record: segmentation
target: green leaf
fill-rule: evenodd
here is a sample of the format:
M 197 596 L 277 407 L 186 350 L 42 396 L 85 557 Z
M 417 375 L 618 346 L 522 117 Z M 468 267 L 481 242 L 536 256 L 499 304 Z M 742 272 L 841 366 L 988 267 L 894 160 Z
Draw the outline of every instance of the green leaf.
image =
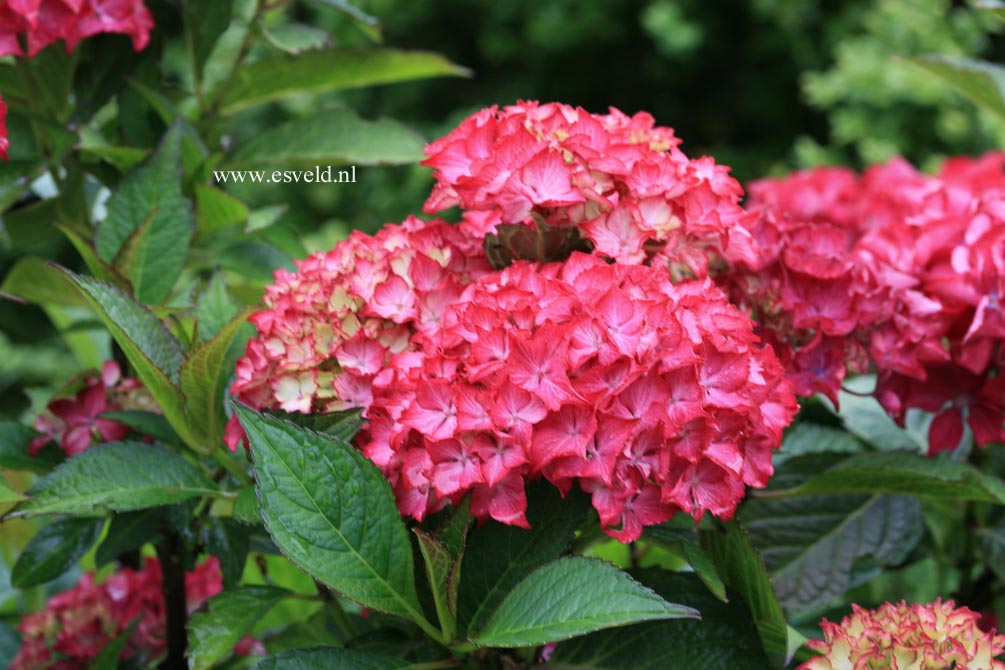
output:
M 1005 579 L 1005 523 L 1001 523 L 997 527 L 979 529 L 980 545 L 987 565 L 1000 579 Z
M 66 518 L 54 522 L 42 528 L 31 540 L 23 550 L 13 568 L 11 575 L 11 583 L 15 588 L 25 589 L 44 584 L 57 578 L 73 567 L 96 542 L 104 524 L 104 519 L 82 518 Z
M 777 466 L 794 457 L 814 453 L 858 453 L 864 451 L 865 447 L 855 436 L 846 431 L 835 428 L 808 423 L 798 423 L 786 433 L 781 448 L 774 456 L 774 462 Z
M 314 649 L 289 651 L 263 660 L 256 666 L 257 670 L 318 670 L 322 668 L 326 670 L 405 670 L 412 665 L 407 661 L 350 650 L 331 648 Z
M 262 38 L 271 46 L 287 54 L 297 55 L 306 51 L 333 47 L 333 36 L 326 30 L 311 25 L 299 23 L 283 23 L 273 27 L 263 28 L 261 32 Z
M 408 81 L 440 76 L 467 76 L 469 71 L 452 63 L 441 55 L 429 52 L 380 49 L 333 48 L 325 50 L 309 51 L 297 56 L 285 56 L 255 62 L 243 68 L 223 98 L 222 111 L 229 114 L 244 108 L 301 93 L 341 90 Z
M 726 588 L 712 560 L 699 544 L 700 537 L 695 524 L 691 518 L 684 515 L 679 515 L 664 523 L 648 527 L 644 531 L 647 538 L 665 546 L 679 548 L 695 573 L 715 596 L 724 602 L 726 601 Z
M 59 229 L 73 245 L 84 261 L 88 269 L 97 279 L 125 290 L 131 290 L 128 280 L 124 277 L 111 265 L 99 258 L 96 251 L 90 241 L 84 238 L 79 232 L 62 224 Z
M 226 417 L 224 409 L 225 386 L 231 371 L 227 365 L 228 359 L 227 354 L 241 330 L 246 326 L 248 316 L 254 311 L 250 308 L 240 313 L 209 340 L 190 353 L 180 370 L 180 387 L 185 399 L 185 411 L 193 433 L 201 433 L 207 445 L 215 447 L 221 443 Z
M 295 413 L 287 413 L 280 410 L 265 410 L 266 414 L 318 433 L 324 433 L 339 441 L 350 442 L 364 423 L 360 416 L 360 410 L 353 409 L 339 412 L 305 414 Z
M 59 198 L 48 198 L 16 209 L 3 214 L 0 229 L 0 235 L 5 236 L 10 246 L 15 249 L 21 248 L 44 241 L 59 233 L 54 226 L 58 219 L 59 207 Z
M 179 372 L 184 361 L 184 352 L 178 341 L 151 310 L 136 302 L 118 289 L 95 279 L 77 275 L 67 270 L 63 269 L 105 324 L 135 370 L 140 380 L 153 396 L 172 428 L 190 445 L 197 442 L 191 436 L 184 411 L 184 397 L 177 387 Z
M 1005 482 L 968 464 L 954 462 L 944 455 L 930 458 L 914 454 L 889 452 L 859 454 L 841 461 L 793 490 L 770 492 L 766 497 L 796 495 L 861 493 L 889 493 L 936 497 L 1000 504 L 1005 504 Z
M 0 476 L 0 505 L 6 505 L 24 500 L 25 496 L 11 487 L 1 473 Z
M 967 97 L 978 106 L 1000 118 L 1005 118 L 1005 68 L 983 61 L 948 55 L 927 55 L 905 60 L 930 74 L 934 75 Z
M 265 586 L 248 586 L 238 589 L 225 591 L 208 600 L 208 610 L 194 614 L 188 623 L 190 644 L 189 655 L 189 669 L 194 670 L 205 670 L 213 667 L 220 661 L 229 656 L 240 639 L 252 631 L 256 623 L 270 611 L 283 598 L 290 594 L 286 590 Z
M 755 546 L 759 548 L 771 571 L 778 597 L 786 608 L 795 611 L 822 606 L 845 593 L 848 589 L 874 576 L 882 566 L 897 565 L 917 544 L 923 530 L 921 504 L 913 497 L 882 495 L 832 495 L 768 499 L 753 498 L 745 502 L 738 516 Z
M 333 7 L 340 12 L 351 18 L 358 27 L 373 41 L 379 43 L 382 41 L 382 32 L 383 28 L 379 19 L 364 12 L 359 9 L 353 4 L 344 0 L 313 0 L 316 4 Z
M 347 444 L 238 405 L 237 411 L 250 443 L 255 462 L 263 520 L 276 545 L 296 564 L 326 585 L 368 607 L 426 623 L 419 604 L 414 581 L 412 548 L 389 485 L 374 464 Z
M 235 520 L 246 525 L 256 525 L 262 522 L 259 502 L 257 496 L 255 486 L 248 486 L 241 489 L 234 503 L 233 512 L 233 516 Z
M 602 631 L 561 643 L 557 647 L 550 662 L 556 668 L 575 668 L 579 670 L 776 670 L 779 666 L 770 664 L 763 650 L 751 614 L 741 598 L 733 597 L 728 604 L 716 600 L 694 575 L 654 569 L 633 572 L 633 576 L 665 598 L 676 600 L 701 612 L 701 620 L 676 620 L 644 623 L 616 629 Z
M 413 528 L 424 562 L 427 577 L 433 597 L 444 640 L 453 640 L 456 631 L 457 594 L 459 585 L 462 554 L 454 555 L 447 547 L 435 537 L 417 528 Z
M 197 239 L 203 240 L 220 230 L 230 227 L 243 225 L 249 220 L 250 212 L 248 206 L 241 200 L 226 192 L 214 187 L 199 184 L 195 186 Z
M 528 503 L 527 518 L 531 529 L 527 530 L 491 521 L 472 529 L 468 538 L 459 593 L 459 620 L 462 630 L 481 630 L 505 597 L 520 581 L 534 570 L 558 558 L 564 552 L 583 523 L 590 508 L 590 498 L 575 488 L 564 500 L 551 484 L 538 483 L 529 487 L 527 494 Z
M 22 258 L 11 268 L 0 287 L 0 291 L 16 296 L 37 305 L 52 304 L 79 307 L 87 305 L 86 301 L 71 287 L 66 278 L 60 271 L 40 258 L 28 256 Z
M 243 574 L 250 547 L 249 529 L 230 519 L 212 517 L 208 520 L 203 532 L 206 551 L 219 559 L 225 589 L 234 588 L 239 582 Z
M 116 560 L 120 556 L 127 552 L 139 549 L 148 542 L 155 542 L 160 534 L 164 520 L 162 508 L 156 507 L 135 511 L 116 514 L 112 517 L 107 533 L 95 552 L 95 565 L 99 568 Z
M 198 326 L 198 335 L 202 341 L 209 340 L 223 329 L 241 311 L 237 303 L 228 293 L 224 274 L 216 270 L 196 301 L 195 314 Z
M 570 557 L 549 563 L 528 575 L 507 595 L 483 628 L 470 638 L 478 646 L 505 647 L 533 646 L 570 638 L 597 630 L 644 621 L 680 618 L 700 618 L 697 611 L 685 606 L 668 602 L 652 590 L 643 586 L 615 566 L 597 559 Z
M 176 124 L 171 127 L 157 151 L 147 163 L 130 173 L 108 202 L 108 216 L 97 229 L 96 246 L 100 258 L 106 262 L 115 262 L 131 281 L 137 300 L 147 304 L 158 304 L 166 298 L 184 266 L 194 225 L 191 209 L 181 190 L 181 124 Z
M 57 463 L 48 453 L 42 452 L 35 456 L 29 455 L 29 446 L 32 439 L 38 435 L 36 431 L 29 427 L 16 422 L 0 422 L 0 468 L 7 470 L 29 471 L 39 474 L 44 474 L 50 471 Z
M 140 410 L 114 410 L 101 413 L 102 418 L 109 419 L 124 425 L 136 432 L 153 438 L 169 445 L 181 445 L 181 439 L 166 420 L 163 415 L 148 411 Z
M 727 524 L 724 532 L 707 532 L 702 534 L 702 544 L 711 557 L 724 581 L 728 587 L 739 593 L 749 608 L 752 615 L 765 652 L 774 666 L 779 667 L 785 664 L 788 650 L 787 637 L 787 626 L 780 602 L 767 571 L 764 561 L 755 549 L 746 533 L 736 522 Z
M 973 8 L 979 11 L 987 12 L 996 16 L 1001 19 L 1005 19 L 1005 3 L 1001 0 L 976 0 L 973 4 Z
M 233 0 L 183 0 L 183 15 L 186 33 L 186 42 L 194 73 L 200 74 L 217 41 L 230 25 L 233 11 Z
M 362 119 L 348 109 L 322 113 L 285 123 L 253 138 L 234 155 L 231 166 L 258 166 L 265 165 L 307 167 L 318 165 L 390 165 L 415 163 L 422 159 L 424 142 L 423 138 L 396 121 L 385 119 L 370 121 Z
M 126 644 L 130 639 L 141 621 L 144 615 L 139 615 L 132 620 L 123 632 L 110 641 L 95 659 L 90 670 L 119 670 L 119 663 L 121 654 Z
M 198 469 L 176 453 L 165 448 L 127 442 L 94 446 L 62 464 L 37 482 L 28 492 L 30 499 L 17 506 L 8 516 L 33 516 L 57 513 L 80 515 L 92 515 L 106 510 L 125 511 L 175 503 L 197 496 L 218 494 L 218 489 Z

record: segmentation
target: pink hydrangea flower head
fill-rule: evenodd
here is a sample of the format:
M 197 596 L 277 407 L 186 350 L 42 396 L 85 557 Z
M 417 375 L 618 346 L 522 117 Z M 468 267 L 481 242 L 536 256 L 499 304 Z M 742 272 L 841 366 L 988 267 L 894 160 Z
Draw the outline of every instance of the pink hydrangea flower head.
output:
M 436 184 L 424 210 L 431 213 L 459 205 L 464 213 L 464 229 L 504 255 L 500 265 L 515 257 L 530 260 L 560 260 L 577 248 L 625 263 L 664 263 L 680 274 L 705 276 L 710 258 L 753 260 L 746 227 L 738 224 L 746 215 L 737 203 L 743 191 L 724 166 L 716 165 L 710 158 L 690 159 L 677 147 L 681 143 L 670 128 L 659 127 L 646 112 L 628 116 L 615 109 L 602 116 L 559 103 L 522 102 L 505 108 L 491 107 L 474 114 L 448 135 L 427 146 L 424 164 L 435 169 Z
M 8 109 L 6 104 L 0 96 L 0 157 L 4 160 L 8 160 L 9 141 L 6 121 Z
M 955 668 L 971 670 L 1005 670 L 1005 663 L 994 659 L 1005 652 L 1005 636 L 981 630 L 978 626 L 979 615 L 965 607 L 957 608 L 953 602 L 938 600 L 930 604 L 885 603 L 875 610 L 868 610 L 852 604 L 853 612 L 837 625 L 826 620 L 821 623 L 825 639 L 810 641 L 807 646 L 822 654 L 799 666 L 799 670 L 948 670 Z
M 44 48 L 59 40 L 64 40 L 68 52 L 73 50 L 82 39 L 101 33 L 120 33 L 131 37 L 134 49 L 141 52 L 149 43 L 150 33 L 154 26 L 152 16 L 142 0 L 9 0 L 0 5 L 0 56 L 24 56 L 18 35 L 26 35 L 29 56 L 33 57 Z
M 50 442 L 56 441 L 68 457 L 82 452 L 94 443 L 112 442 L 124 439 L 130 430 L 126 425 L 101 417 L 104 412 L 115 410 L 136 409 L 159 412 L 155 402 L 139 381 L 133 378 L 123 378 L 118 364 L 114 361 L 106 361 L 100 374 L 88 373 L 80 380 L 71 380 L 82 386 L 71 397 L 57 397 L 49 403 L 46 410 L 37 417 L 35 427 L 41 434 L 31 441 L 30 452 L 33 456 Z

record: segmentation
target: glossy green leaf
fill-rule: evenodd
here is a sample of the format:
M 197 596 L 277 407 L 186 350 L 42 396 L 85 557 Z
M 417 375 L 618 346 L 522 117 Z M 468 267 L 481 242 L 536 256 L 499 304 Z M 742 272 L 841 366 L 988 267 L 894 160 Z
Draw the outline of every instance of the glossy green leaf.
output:
M 175 124 L 168 132 L 158 150 L 147 163 L 130 173 L 108 202 L 108 216 L 98 227 L 95 241 L 99 257 L 106 262 L 114 262 L 131 281 L 137 300 L 147 304 L 158 304 L 166 298 L 183 268 L 188 252 L 188 246 L 195 226 L 190 206 L 181 191 L 181 124 Z
M 797 495 L 863 493 L 890 493 L 947 498 L 999 504 L 1005 504 L 1005 482 L 968 464 L 955 462 L 944 456 L 930 458 L 914 454 L 884 452 L 859 454 L 841 461 L 791 491 L 773 492 L 769 495 Z
M 417 163 L 423 156 L 424 139 L 398 122 L 387 119 L 372 121 L 362 119 L 350 110 L 335 110 L 288 122 L 255 137 L 236 153 L 231 164 L 237 166 L 284 166 L 307 167 L 318 165 L 388 165 Z M 330 179 L 336 179 L 338 175 L 333 170 Z
M 937 77 L 967 97 L 978 106 L 1000 118 L 1005 118 L 1005 68 L 988 62 L 947 55 L 927 55 L 906 60 L 908 62 Z
M 198 469 L 176 453 L 165 448 L 136 443 L 123 442 L 94 446 L 68 460 L 34 484 L 28 492 L 29 499 L 18 505 L 9 515 L 16 516 L 33 516 L 56 513 L 90 515 L 108 510 L 125 511 L 175 503 L 197 496 L 214 495 L 219 491 Z
M 399 515 L 390 486 L 373 463 L 349 445 L 322 434 L 312 432 L 276 418 L 239 406 L 237 411 L 250 443 L 255 463 L 263 520 L 276 545 L 296 564 L 326 585 L 367 607 L 424 622 L 415 587 L 412 549 L 405 526 Z
M 746 533 L 736 522 L 732 522 L 721 532 L 707 532 L 702 534 L 702 545 L 711 557 L 719 573 L 728 587 L 740 594 L 752 615 L 766 655 L 776 667 L 782 667 L 788 656 L 787 625 L 779 599 L 773 586 L 764 562 Z
M 611 564 L 596 559 L 569 557 L 550 563 L 536 570 L 519 582 L 500 604 L 483 628 L 470 637 L 479 646 L 504 647 L 533 646 L 570 638 L 601 629 L 645 621 L 682 618 L 699 618 L 699 613 L 692 608 L 668 602 L 655 592 L 632 579 L 629 575 Z
M 325 50 L 309 51 L 297 56 L 285 56 L 259 61 L 242 68 L 233 84 L 223 97 L 222 110 L 227 113 L 295 94 L 339 90 L 422 79 L 440 76 L 465 76 L 469 71 L 452 63 L 441 55 L 429 52 L 380 49 L 333 48 Z
M 95 552 L 95 564 L 99 568 L 118 559 L 124 553 L 139 549 L 148 542 L 155 542 L 161 533 L 164 520 L 162 508 L 155 507 L 131 512 L 118 513 L 112 516 L 107 533 Z
M 257 670 L 350 670 L 407 670 L 412 664 L 407 661 L 351 650 L 331 648 L 316 648 L 318 649 L 295 650 L 287 652 L 266 659 L 257 664 Z
M 24 589 L 44 584 L 55 579 L 71 569 L 96 542 L 104 524 L 104 519 L 82 518 L 67 518 L 58 520 L 44 527 L 31 539 L 18 558 L 11 573 L 11 583 L 14 587 Z
M 551 484 L 538 483 L 527 487 L 529 530 L 490 521 L 470 531 L 461 578 L 458 611 L 461 630 L 481 630 L 507 594 L 528 574 L 562 555 L 585 520 L 590 506 L 590 498 L 575 488 L 564 500 Z
M 288 591 L 267 586 L 247 586 L 239 589 L 227 590 L 211 598 L 208 602 L 208 610 L 195 613 L 188 622 L 190 643 L 189 656 L 189 667 L 193 670 L 205 670 L 211 668 L 231 654 L 238 641 L 253 630 L 255 624 L 273 608 L 283 597 L 290 595 Z
M 259 504 L 255 487 L 253 486 L 248 486 L 240 489 L 237 497 L 234 502 L 233 512 L 233 516 L 235 520 L 246 525 L 256 525 L 262 522 Z
M 830 495 L 748 500 L 737 515 L 767 563 L 779 598 L 786 608 L 795 611 L 822 606 L 845 593 L 848 589 L 876 575 L 883 566 L 898 564 L 916 545 L 923 530 L 921 505 L 916 498 L 890 495 Z
M 655 569 L 648 569 L 632 573 L 635 578 L 667 599 L 677 601 L 701 611 L 701 620 L 674 620 L 644 623 L 616 629 L 606 630 L 560 643 L 550 660 L 554 667 L 581 670 L 775 670 L 779 667 L 768 662 L 751 615 L 743 600 L 734 594 L 727 604 L 714 598 L 694 575 Z
M 798 423 L 790 428 L 786 433 L 781 448 L 775 454 L 773 459 L 776 466 L 794 457 L 812 453 L 858 453 L 865 450 L 865 446 L 852 433 L 836 428 L 808 423 Z
M 185 413 L 191 425 L 191 431 L 203 435 L 205 443 L 213 447 L 220 445 L 226 419 L 224 408 L 226 382 L 232 371 L 228 366 L 228 353 L 253 310 L 248 309 L 240 313 L 211 338 L 189 354 L 180 371 L 180 387 L 185 399 Z

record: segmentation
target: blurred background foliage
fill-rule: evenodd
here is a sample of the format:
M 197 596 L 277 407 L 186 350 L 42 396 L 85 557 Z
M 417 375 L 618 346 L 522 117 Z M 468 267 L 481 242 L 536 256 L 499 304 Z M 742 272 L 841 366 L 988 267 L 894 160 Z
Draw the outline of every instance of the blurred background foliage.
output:
M 990 13 L 972 12 L 966 3 L 943 0 L 559 0 L 439 0 L 435 2 L 359 0 L 354 5 L 381 20 L 385 46 L 435 51 L 472 70 L 470 79 L 449 78 L 295 97 L 236 113 L 227 131 L 199 128 L 218 147 L 240 146 L 284 121 L 316 115 L 319 110 L 353 109 L 365 118 L 396 118 L 428 140 L 444 134 L 475 109 L 522 99 L 557 100 L 600 112 L 613 105 L 626 113 L 648 110 L 660 124 L 675 127 L 689 155 L 712 154 L 742 181 L 824 163 L 859 167 L 900 154 L 921 166 L 931 166 L 945 155 L 979 153 L 1002 145 L 1004 125 L 902 58 L 931 52 L 1005 61 L 1004 21 Z M 255 210 L 279 206 L 280 220 L 258 234 L 265 244 L 240 250 L 245 264 L 260 269 L 240 297 L 252 300 L 273 269 L 315 250 L 327 249 L 353 229 L 371 230 L 419 210 L 431 184 L 429 169 L 413 166 L 360 168 L 356 184 L 249 184 L 225 187 Z M 0 299 L 0 418 L 28 417 L 78 365 L 52 324 L 87 332 L 72 314 L 46 314 L 40 309 Z M 332 6 L 298 2 L 281 4 L 265 16 L 265 40 L 252 48 L 248 61 L 328 46 L 365 46 L 373 38 Z M 149 0 L 158 22 L 154 40 L 159 59 L 144 58 L 124 68 L 134 81 L 170 89 L 159 91 L 182 106 L 193 102 L 181 22 L 173 0 Z M 15 249 L 0 231 L 0 278 L 26 253 L 80 266 L 74 251 L 61 236 L 51 236 Z M 252 0 L 234 0 L 238 16 L 217 45 L 202 78 L 206 87 L 227 77 L 227 59 L 240 50 L 244 28 L 240 20 L 254 12 Z M 122 128 L 119 134 L 133 146 L 151 148 L 163 129 L 150 109 L 146 121 Z M 98 37 L 88 47 L 114 58 L 126 53 L 122 37 Z M 121 95 L 118 104 L 144 106 L 139 91 Z M 203 281 L 215 258 L 208 258 L 192 278 Z

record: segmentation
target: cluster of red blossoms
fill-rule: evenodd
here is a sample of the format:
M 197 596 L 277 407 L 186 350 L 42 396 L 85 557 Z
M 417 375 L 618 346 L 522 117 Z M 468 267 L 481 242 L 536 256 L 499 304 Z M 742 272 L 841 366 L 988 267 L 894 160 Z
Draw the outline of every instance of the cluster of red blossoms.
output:
M 41 434 L 30 443 L 30 454 L 35 455 L 50 442 L 56 442 L 68 457 L 81 453 L 93 443 L 113 442 L 124 439 L 130 430 L 126 425 L 102 417 L 103 413 L 115 410 L 142 410 L 159 412 L 153 398 L 137 379 L 122 377 L 119 365 L 111 360 L 105 362 L 100 375 L 93 373 L 85 375 L 81 380 L 71 381 L 71 387 L 81 386 L 72 397 L 59 397 L 49 403 L 46 410 L 37 417 L 35 427 Z
M 142 0 L 8 0 L 0 5 L 0 56 L 24 56 L 24 51 L 19 38 L 23 35 L 27 44 L 27 54 L 33 57 L 48 45 L 63 39 L 69 52 L 82 40 L 100 33 L 120 33 L 130 36 L 137 51 L 144 49 L 148 43 L 153 24 L 153 18 Z
M 852 604 L 853 613 L 837 624 L 824 620 L 821 624 L 825 639 L 809 641 L 806 646 L 822 654 L 799 666 L 799 670 L 948 670 L 965 668 L 969 670 L 1005 670 L 1005 663 L 994 659 L 1005 652 L 1005 636 L 981 630 L 978 625 L 979 615 L 965 607 L 956 608 L 954 602 L 938 600 L 930 604 L 885 603 L 875 610 L 868 610 Z
M 797 408 L 792 388 L 771 349 L 760 347 L 751 321 L 706 280 L 672 281 L 681 275 L 705 274 L 710 259 L 739 252 L 749 240 L 736 203 L 740 187 L 709 160 L 688 161 L 669 129 L 655 127 L 647 114 L 595 116 L 566 106 L 526 103 L 498 114 L 495 108 L 477 114 L 454 133 L 428 148 L 441 179 L 430 201 L 436 208 L 461 203 L 466 221 L 459 226 L 410 218 L 371 237 L 357 233 L 330 252 L 309 257 L 294 273 L 280 271 L 265 297 L 267 309 L 251 317 L 259 332 L 238 364 L 233 394 L 251 406 L 307 413 L 359 407 L 369 422 L 356 445 L 381 468 L 393 486 L 401 512 L 418 519 L 470 494 L 473 515 L 526 526 L 525 481 L 544 477 L 566 492 L 576 482 L 592 495 L 606 532 L 626 542 L 638 538 L 643 526 L 662 522 L 678 511 L 730 517 L 748 485 L 764 486 L 771 473 L 771 453 Z M 560 263 L 537 257 L 494 271 L 483 248 L 486 236 L 501 224 L 556 230 L 575 227 L 592 245 L 597 255 L 574 253 Z M 226 436 L 233 448 L 244 435 L 234 419 Z
M 607 115 L 597 115 L 564 104 L 524 102 L 500 110 L 495 106 L 474 114 L 448 135 L 427 146 L 425 165 L 435 168 L 436 185 L 424 208 L 429 214 L 460 205 L 464 218 L 463 228 L 479 239 L 497 232 L 500 224 L 556 229 L 573 229 L 591 243 L 596 254 L 625 264 L 663 262 L 678 275 L 705 276 L 710 254 L 733 262 L 754 260 L 745 213 L 738 203 L 743 192 L 738 182 L 710 158 L 690 159 L 678 149 L 680 141 L 670 128 L 655 126 L 652 116 L 642 112 L 630 117 L 614 109 Z
M 166 652 L 166 615 L 162 589 L 162 568 L 156 559 L 148 557 L 140 570 L 123 568 L 98 584 L 94 573 L 86 573 L 76 586 L 51 598 L 43 610 L 25 616 L 17 626 L 22 635 L 22 647 L 12 663 L 11 670 L 78 670 L 89 667 L 108 644 L 123 634 L 135 621 L 135 628 L 122 649 L 120 659 L 144 668 Z M 218 559 L 210 557 L 185 576 L 187 604 L 189 615 L 224 588 Z M 265 653 L 261 643 L 249 637 L 242 640 L 234 651 L 247 655 Z
M 875 397 L 899 421 L 912 406 L 938 414 L 929 433 L 932 452 L 953 449 L 960 441 L 965 416 L 979 445 L 1005 440 L 1005 321 L 1002 311 L 1005 283 L 1005 156 L 991 153 L 980 159 L 953 159 L 934 176 L 924 175 L 900 159 L 869 169 L 861 177 L 846 169 L 825 168 L 753 183 L 749 207 L 759 217 L 747 220 L 757 253 L 757 263 L 732 264 L 719 278 L 735 302 L 752 310 L 766 340 L 774 345 L 800 395 L 822 392 L 835 401 L 845 374 L 873 369 L 879 374 Z

